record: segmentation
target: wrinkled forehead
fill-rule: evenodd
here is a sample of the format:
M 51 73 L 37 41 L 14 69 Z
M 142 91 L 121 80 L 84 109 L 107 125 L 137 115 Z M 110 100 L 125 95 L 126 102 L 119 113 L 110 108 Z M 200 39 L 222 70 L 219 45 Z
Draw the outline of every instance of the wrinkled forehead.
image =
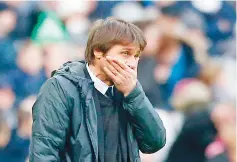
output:
M 140 52 L 141 50 L 139 45 L 133 44 L 129 44 L 127 45 L 121 45 L 121 50 L 126 50 L 134 52 Z

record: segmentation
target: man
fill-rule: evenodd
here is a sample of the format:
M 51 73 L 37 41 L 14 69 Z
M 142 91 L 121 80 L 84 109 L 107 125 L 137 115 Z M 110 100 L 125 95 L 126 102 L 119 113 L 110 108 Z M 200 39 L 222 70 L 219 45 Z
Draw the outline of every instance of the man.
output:
M 144 153 L 153 153 L 164 147 L 166 140 L 166 133 L 162 121 L 151 105 L 137 79 L 137 66 L 141 51 L 145 48 L 146 42 L 140 29 L 134 25 L 124 21 L 113 18 L 108 18 L 105 20 L 99 20 L 95 23 L 90 32 L 86 49 L 85 56 L 87 63 L 77 62 L 69 62 L 54 73 L 52 78 L 48 79 L 42 88 L 36 102 L 33 107 L 33 126 L 32 141 L 30 151 L 30 162 L 43 162 L 60 161 L 83 162 L 135 162 L 140 161 L 139 153 L 139 149 Z

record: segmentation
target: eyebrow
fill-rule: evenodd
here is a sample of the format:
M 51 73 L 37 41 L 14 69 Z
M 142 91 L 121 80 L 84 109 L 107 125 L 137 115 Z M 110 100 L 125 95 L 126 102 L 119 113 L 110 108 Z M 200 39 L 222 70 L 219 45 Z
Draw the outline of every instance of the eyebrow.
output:
M 134 48 L 130 48 L 126 47 L 124 48 L 120 49 L 123 50 L 133 51 Z M 139 53 L 142 51 L 138 50 L 134 52 Z
M 134 48 L 130 48 L 126 47 L 121 49 L 124 50 L 130 50 L 130 51 Z

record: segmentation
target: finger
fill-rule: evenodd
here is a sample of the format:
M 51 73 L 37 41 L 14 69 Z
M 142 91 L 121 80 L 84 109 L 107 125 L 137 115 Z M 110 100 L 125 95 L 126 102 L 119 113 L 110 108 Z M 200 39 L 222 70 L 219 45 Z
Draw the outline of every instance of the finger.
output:
M 111 78 L 115 85 L 116 84 L 118 85 L 121 84 L 120 78 L 119 80 L 118 77 L 113 74 L 107 67 L 104 67 L 104 70 L 107 75 Z
M 129 75 L 129 73 L 121 68 L 119 65 L 114 62 L 110 60 L 109 61 L 110 63 L 122 76 L 127 77 L 125 76 Z
M 116 76 L 120 75 L 119 74 L 119 73 L 107 60 L 106 65 L 106 67 Z
M 111 58 L 111 57 L 108 56 L 106 57 L 109 61 L 110 59 L 113 63 L 114 62 L 120 66 L 123 70 L 127 70 L 129 67 L 119 60 Z
M 118 71 L 118 74 L 114 74 L 117 76 L 122 80 L 123 80 L 133 77 L 137 77 L 136 72 L 135 70 L 129 68 L 127 71 L 123 69 L 117 64 L 115 62 L 111 62 L 112 66 Z M 120 70 L 117 70 L 118 69 Z
M 119 72 L 120 72 L 124 71 L 120 66 L 115 63 L 114 63 L 110 58 L 106 60 Z
M 122 74 L 125 76 L 128 74 L 126 73 L 130 73 L 127 75 L 133 74 L 131 75 L 137 76 L 137 74 L 135 73 L 137 73 L 135 69 L 134 70 L 132 69 L 121 61 L 119 60 L 114 59 L 109 56 L 107 56 L 106 59 L 111 61 L 118 65 L 119 67 L 123 69 L 123 71 L 126 71 Z
M 114 58 L 113 62 L 120 66 L 123 70 L 127 72 L 132 73 L 135 71 L 128 66 L 119 60 L 115 60 Z
M 106 67 L 103 68 L 106 74 L 114 81 L 116 80 L 116 76 Z

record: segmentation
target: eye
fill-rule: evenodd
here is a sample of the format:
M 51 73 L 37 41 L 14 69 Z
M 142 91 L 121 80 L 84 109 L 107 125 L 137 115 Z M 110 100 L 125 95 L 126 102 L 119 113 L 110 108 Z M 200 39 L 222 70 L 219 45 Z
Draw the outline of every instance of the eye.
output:
M 122 54 L 127 56 L 128 54 L 129 56 L 129 52 L 128 51 L 124 51 L 123 53 L 122 51 Z
M 133 57 L 137 58 L 140 58 L 140 53 L 138 53 Z

